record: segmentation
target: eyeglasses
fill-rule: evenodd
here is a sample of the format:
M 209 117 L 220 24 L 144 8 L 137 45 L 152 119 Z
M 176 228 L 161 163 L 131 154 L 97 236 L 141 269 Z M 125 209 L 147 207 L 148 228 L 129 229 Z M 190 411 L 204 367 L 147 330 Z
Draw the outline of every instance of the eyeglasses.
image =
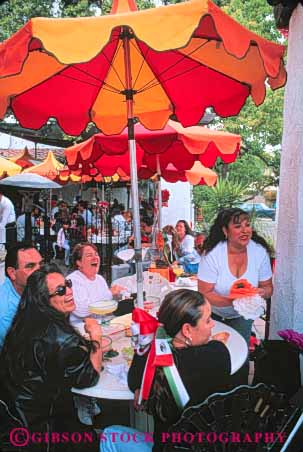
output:
M 49 297 L 58 296 L 56 295 L 62 296 L 66 294 L 66 288 L 71 288 L 72 286 L 72 281 L 68 279 L 66 281 L 65 279 L 65 284 L 63 285 L 58 286 L 55 292 L 51 294 L 49 294 Z

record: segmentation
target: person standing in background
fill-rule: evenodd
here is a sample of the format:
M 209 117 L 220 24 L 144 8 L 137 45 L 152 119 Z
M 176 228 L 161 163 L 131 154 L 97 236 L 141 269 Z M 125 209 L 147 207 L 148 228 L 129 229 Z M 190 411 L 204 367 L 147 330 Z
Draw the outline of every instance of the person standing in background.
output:
M 16 218 L 15 209 L 13 204 L 10 199 L 5 196 L 0 189 L 0 244 L 6 244 L 6 248 L 15 245 L 17 240 L 16 225 Z

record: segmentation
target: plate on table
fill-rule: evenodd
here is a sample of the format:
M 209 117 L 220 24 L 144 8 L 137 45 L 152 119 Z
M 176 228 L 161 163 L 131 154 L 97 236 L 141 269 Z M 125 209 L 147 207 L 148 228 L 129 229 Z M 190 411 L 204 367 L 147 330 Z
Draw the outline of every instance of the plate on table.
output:
M 185 287 L 196 287 L 197 283 L 197 280 L 192 279 L 188 277 L 180 277 L 176 280 L 175 285 L 176 287 L 180 286 Z
M 123 261 L 126 262 L 132 259 L 133 259 L 135 254 L 134 249 L 130 248 L 128 249 L 122 250 L 118 252 L 117 252 L 116 256 Z

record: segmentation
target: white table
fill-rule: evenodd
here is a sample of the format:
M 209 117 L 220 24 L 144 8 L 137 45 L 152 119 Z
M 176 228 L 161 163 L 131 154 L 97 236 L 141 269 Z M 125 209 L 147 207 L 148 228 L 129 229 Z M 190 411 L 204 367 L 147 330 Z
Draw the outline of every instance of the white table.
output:
M 244 338 L 234 329 L 230 327 L 219 321 L 215 321 L 215 325 L 212 330 L 212 335 L 219 333 L 226 332 L 230 334 L 226 344 L 225 344 L 229 351 L 231 358 L 231 374 L 233 374 L 242 367 L 246 360 L 248 356 L 248 347 L 246 342 Z
M 72 389 L 73 392 L 81 395 L 98 398 L 122 400 L 131 400 L 134 398 L 134 394 L 129 390 L 128 386 L 121 383 L 116 376 L 110 373 L 106 369 L 106 361 L 104 364 L 105 369 L 101 373 L 98 383 L 93 387 L 81 389 Z M 231 374 L 233 374 L 242 367 L 246 360 L 248 355 L 248 348 L 245 340 L 237 331 L 221 322 L 215 321 L 215 325 L 212 331 L 212 335 L 223 332 L 228 332 L 230 335 L 227 341 L 226 346 L 230 352 L 231 360 Z M 119 356 L 112 358 L 111 364 L 125 362 L 125 361 L 120 352 L 122 348 L 130 346 L 130 337 L 125 337 L 113 341 L 113 348 L 119 351 Z
M 133 400 L 135 395 L 131 392 L 126 383 L 125 385 L 118 380 L 116 376 L 110 373 L 106 369 L 106 360 L 103 364 L 105 369 L 101 373 L 98 383 L 94 386 L 89 388 L 79 389 L 73 388 L 72 392 L 82 395 L 92 397 L 105 399 L 126 400 Z M 112 347 L 119 352 L 119 356 L 111 359 L 111 364 L 117 364 L 121 363 L 126 362 L 121 353 L 121 348 L 128 347 L 132 344 L 129 337 L 124 337 L 113 341 Z

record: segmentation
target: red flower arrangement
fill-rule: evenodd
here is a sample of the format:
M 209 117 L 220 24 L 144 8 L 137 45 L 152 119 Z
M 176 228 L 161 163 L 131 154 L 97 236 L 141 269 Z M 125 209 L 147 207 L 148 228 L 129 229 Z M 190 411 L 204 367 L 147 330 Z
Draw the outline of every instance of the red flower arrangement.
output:
M 98 207 L 104 209 L 104 210 L 108 208 L 109 207 L 109 203 L 106 201 L 99 201 L 98 203 Z
M 166 207 L 168 206 L 168 202 L 170 197 L 170 193 L 169 190 L 165 189 L 163 190 L 161 190 L 162 204 L 162 206 L 166 206 Z
M 303 334 L 297 332 L 291 329 L 284 329 L 286 330 L 281 330 L 276 333 L 281 337 L 281 338 L 295 346 L 302 352 L 303 350 Z

